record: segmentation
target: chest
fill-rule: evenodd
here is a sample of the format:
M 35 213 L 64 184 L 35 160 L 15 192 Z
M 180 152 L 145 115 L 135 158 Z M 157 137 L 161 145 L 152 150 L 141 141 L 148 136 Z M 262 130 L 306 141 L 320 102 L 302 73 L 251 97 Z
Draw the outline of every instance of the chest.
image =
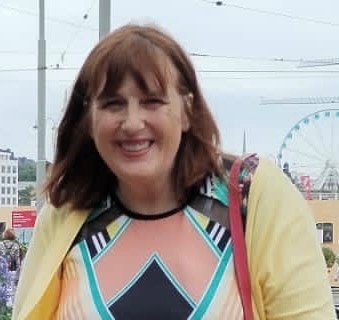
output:
M 236 314 L 241 318 L 242 311 L 234 273 L 232 244 L 229 233 L 224 227 L 209 220 L 192 209 L 160 221 L 136 221 L 123 216 L 99 232 L 90 236 L 73 247 L 63 264 L 63 287 L 59 311 L 60 319 L 76 319 L 80 311 L 83 319 L 173 319 L 220 319 L 227 315 Z

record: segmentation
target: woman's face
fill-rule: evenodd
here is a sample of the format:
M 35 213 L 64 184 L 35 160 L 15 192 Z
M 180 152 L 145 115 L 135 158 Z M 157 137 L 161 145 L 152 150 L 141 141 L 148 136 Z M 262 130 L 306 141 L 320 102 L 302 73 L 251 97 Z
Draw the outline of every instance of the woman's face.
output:
M 140 90 L 132 76 L 127 75 L 116 92 L 112 92 L 110 96 L 94 102 L 91 108 L 91 134 L 97 149 L 102 158 L 117 178 L 120 184 L 125 182 L 130 183 L 155 183 L 165 178 L 170 182 L 175 159 L 181 141 L 182 133 L 189 129 L 189 123 L 184 108 L 184 97 L 177 92 L 177 72 L 171 65 L 167 79 L 167 91 L 164 95 L 160 93 L 152 76 L 146 77 L 146 81 L 151 92 L 147 94 Z

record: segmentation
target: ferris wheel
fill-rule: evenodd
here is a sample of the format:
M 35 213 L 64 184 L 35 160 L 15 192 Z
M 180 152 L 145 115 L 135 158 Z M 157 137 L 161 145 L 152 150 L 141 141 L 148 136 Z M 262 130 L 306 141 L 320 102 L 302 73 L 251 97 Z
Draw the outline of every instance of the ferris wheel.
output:
M 280 147 L 278 155 L 278 162 L 281 168 L 289 172 L 292 178 L 297 180 L 303 177 L 308 177 L 311 184 L 311 190 L 325 192 L 339 192 L 339 109 L 325 109 L 309 114 L 296 123 L 289 131 L 285 137 Z

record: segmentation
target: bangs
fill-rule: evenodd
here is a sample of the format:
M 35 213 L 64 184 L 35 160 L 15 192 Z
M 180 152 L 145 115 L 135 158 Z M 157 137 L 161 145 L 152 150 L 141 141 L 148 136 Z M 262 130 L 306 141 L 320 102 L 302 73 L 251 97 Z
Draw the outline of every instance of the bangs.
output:
M 163 51 L 149 40 L 133 33 L 126 39 L 122 39 L 117 43 L 109 43 L 103 48 L 98 47 L 97 53 L 93 52 L 93 57 L 95 61 L 93 61 L 91 71 L 88 75 L 89 91 L 90 99 L 100 99 L 112 96 L 116 92 L 118 91 L 127 74 L 132 77 L 141 91 L 147 94 L 157 93 L 165 95 L 167 91 L 167 85 L 170 75 L 170 60 Z

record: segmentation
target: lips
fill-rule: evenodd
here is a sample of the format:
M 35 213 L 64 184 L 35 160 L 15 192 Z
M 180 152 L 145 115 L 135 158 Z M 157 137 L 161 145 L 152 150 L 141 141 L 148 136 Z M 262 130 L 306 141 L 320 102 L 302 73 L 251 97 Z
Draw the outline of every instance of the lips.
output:
M 150 150 L 150 149 L 154 142 L 154 140 L 146 139 L 141 139 L 143 140 L 137 139 L 139 140 L 126 140 L 120 141 L 119 140 L 118 145 L 123 155 L 128 158 L 137 158 L 145 156 Z
M 151 146 L 152 142 L 153 141 L 147 140 L 149 141 L 128 142 L 122 142 L 119 144 L 122 149 L 127 152 L 140 152 L 147 149 Z

